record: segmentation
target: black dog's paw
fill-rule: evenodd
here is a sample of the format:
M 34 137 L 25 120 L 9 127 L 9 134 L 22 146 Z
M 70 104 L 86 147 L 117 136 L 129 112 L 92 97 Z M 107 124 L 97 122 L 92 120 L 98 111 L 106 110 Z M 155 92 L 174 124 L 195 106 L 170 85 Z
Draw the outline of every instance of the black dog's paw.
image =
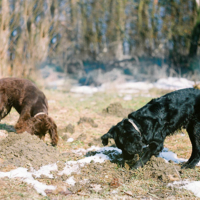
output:
M 101 137 L 102 143 L 104 146 L 108 145 L 108 138 L 106 133 L 105 135 L 104 135 Z
M 104 146 L 108 145 L 108 139 L 102 139 L 102 143 Z
M 135 164 L 131 166 L 131 169 L 138 169 L 139 167 L 143 167 L 143 164 L 139 161 L 135 163 Z
M 181 166 L 181 169 L 194 169 L 195 167 L 196 166 L 191 164 L 185 163 Z

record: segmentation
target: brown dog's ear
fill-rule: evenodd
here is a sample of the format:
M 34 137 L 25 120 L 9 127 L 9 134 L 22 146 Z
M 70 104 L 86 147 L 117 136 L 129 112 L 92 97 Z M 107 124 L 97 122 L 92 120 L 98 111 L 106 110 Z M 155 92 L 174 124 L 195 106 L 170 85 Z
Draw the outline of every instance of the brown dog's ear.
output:
M 52 142 L 51 142 L 53 146 L 56 146 L 58 142 L 57 125 L 56 127 L 56 125 L 52 118 L 48 117 L 48 119 L 50 123 L 49 131 L 48 129 L 51 138 Z

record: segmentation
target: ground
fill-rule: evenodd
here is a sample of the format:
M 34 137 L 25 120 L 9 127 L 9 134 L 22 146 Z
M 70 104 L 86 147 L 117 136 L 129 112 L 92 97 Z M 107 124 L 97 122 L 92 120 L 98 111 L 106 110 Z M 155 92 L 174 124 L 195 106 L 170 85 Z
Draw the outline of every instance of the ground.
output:
M 27 132 L 20 135 L 15 134 L 13 126 L 16 122 L 18 118 L 17 112 L 13 109 L 9 115 L 1 121 L 0 128 L 0 172 L 8 172 L 19 167 L 23 167 L 29 170 L 33 169 L 37 170 L 42 166 L 55 163 L 57 160 L 58 171 L 52 171 L 53 178 L 43 175 L 39 177 L 33 177 L 38 181 L 46 184 L 56 186 L 56 190 L 44 190 L 47 196 L 43 196 L 36 191 L 32 185 L 20 178 L 11 179 L 8 177 L 0 178 L 0 199 L 38 199 L 42 200 L 49 199 L 55 200 L 68 199 L 198 199 L 192 192 L 167 185 L 175 181 L 179 181 L 187 179 L 198 181 L 200 178 L 200 168 L 181 170 L 180 165 L 172 162 L 167 163 L 161 158 L 152 157 L 150 161 L 144 168 L 140 168 L 136 170 L 131 170 L 128 163 L 123 168 L 121 165 L 121 155 L 119 154 L 113 157 L 113 159 L 100 163 L 92 161 L 79 168 L 79 170 L 68 174 L 60 173 L 64 168 L 65 162 L 72 161 L 77 161 L 96 154 L 96 151 L 86 151 L 93 146 L 103 147 L 101 143 L 100 137 L 108 131 L 112 125 L 114 125 L 129 113 L 141 107 L 151 99 L 164 94 L 169 91 L 157 90 L 151 89 L 147 98 L 140 94 L 132 97 L 134 98 L 128 101 L 124 100 L 123 95 L 118 95 L 116 91 L 112 91 L 87 95 L 51 90 L 43 90 L 49 101 L 49 115 L 57 122 L 59 137 L 59 142 L 57 147 L 51 147 L 49 136 L 47 135 L 44 142 L 35 136 L 30 136 Z M 172 136 L 166 138 L 165 145 L 169 150 L 174 152 L 179 157 L 188 159 L 191 153 L 191 145 L 187 134 L 184 130 L 180 130 Z M 110 141 L 109 146 L 115 147 L 114 142 Z M 84 151 L 77 153 L 80 148 Z M 71 137 L 75 140 L 69 142 Z M 109 156 L 110 152 L 106 152 Z M 75 184 L 70 184 L 74 181 Z

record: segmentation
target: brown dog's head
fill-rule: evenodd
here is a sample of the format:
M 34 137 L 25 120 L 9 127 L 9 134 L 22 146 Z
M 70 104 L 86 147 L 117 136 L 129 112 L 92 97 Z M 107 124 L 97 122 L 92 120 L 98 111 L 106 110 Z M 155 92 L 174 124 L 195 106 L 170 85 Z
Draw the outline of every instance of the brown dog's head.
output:
M 129 121 L 128 119 L 124 119 L 115 126 L 112 127 L 108 132 L 109 133 L 104 134 L 101 138 L 104 146 L 108 144 L 108 139 L 110 138 L 114 139 L 117 147 L 122 150 L 122 153 L 125 160 L 129 160 L 134 158 L 135 154 L 140 154 L 142 151 L 143 142 L 142 144 L 142 138 L 140 134 L 133 126 Z
M 50 118 L 47 114 L 44 114 L 40 115 L 36 116 L 38 117 L 33 117 L 21 123 L 17 123 L 15 127 L 17 132 L 17 133 L 21 133 L 25 131 L 29 132 L 32 135 L 37 135 L 40 139 L 44 139 L 45 136 L 47 132 L 49 132 L 51 139 L 52 142 L 51 142 L 53 146 L 57 145 L 58 141 L 57 127 L 55 123 L 52 118 Z
M 8 97 L 7 94 L 6 94 L 4 89 L 1 89 L 0 92 L 0 120 L 4 118 L 10 111 L 12 107 L 11 102 L 10 102 Z

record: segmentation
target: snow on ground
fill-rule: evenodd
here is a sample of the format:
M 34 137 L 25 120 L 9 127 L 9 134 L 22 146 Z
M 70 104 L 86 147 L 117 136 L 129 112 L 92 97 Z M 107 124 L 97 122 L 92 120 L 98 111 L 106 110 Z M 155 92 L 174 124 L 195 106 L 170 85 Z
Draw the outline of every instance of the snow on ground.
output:
M 74 186 L 76 182 L 74 179 L 74 176 L 69 177 L 65 182 L 68 183 L 66 184 L 73 185 Z
M 50 178 L 53 178 L 53 175 L 49 173 L 52 171 L 57 171 L 58 169 L 57 165 L 56 164 L 56 163 L 52 164 L 51 164 L 43 166 L 37 171 L 33 169 L 31 170 L 33 175 L 37 178 L 38 178 L 42 175 L 44 175 Z
M 6 177 L 11 178 L 20 178 L 25 182 L 32 185 L 38 193 L 42 194 L 42 195 L 46 196 L 45 189 L 51 190 L 55 190 L 56 186 L 51 185 L 47 185 L 38 181 L 34 179 L 34 177 L 38 178 L 42 175 L 44 175 L 50 178 L 54 178 L 52 174 L 49 172 L 53 171 L 57 171 L 58 169 L 57 165 L 55 162 L 54 164 L 50 164 L 45 166 L 43 166 L 37 171 L 33 169 L 29 172 L 28 173 L 28 169 L 20 167 L 9 172 L 0 172 L 0 178 Z M 105 161 L 106 160 L 110 160 L 112 156 L 122 154 L 121 150 L 115 147 L 105 147 L 101 148 L 99 147 L 93 146 L 87 149 L 82 149 L 74 150 L 73 153 L 78 154 L 85 154 L 88 152 L 95 151 L 96 155 L 86 157 L 77 161 L 67 161 L 63 170 L 58 172 L 58 176 L 64 174 L 69 175 L 73 172 L 80 173 L 80 168 L 85 166 L 85 165 L 90 163 L 91 161 L 95 162 L 99 162 L 101 163 Z M 200 181 L 192 181 L 186 180 L 188 181 L 183 181 L 179 182 L 175 181 L 174 183 L 169 184 L 169 186 L 177 187 L 186 189 L 191 191 L 198 197 L 200 197 Z M 186 159 L 178 158 L 176 154 L 172 152 L 168 151 L 168 149 L 164 147 L 164 150 L 158 155 L 163 158 L 168 162 L 170 160 L 174 161 L 176 163 L 187 161 Z M 65 182 L 73 186 L 76 182 L 73 176 L 70 176 Z M 199 161 L 198 166 L 200 166 L 200 162 Z M 108 152 L 110 152 L 109 156 L 108 157 Z M 86 181 L 88 180 L 83 180 Z
M 69 142 L 73 142 L 75 140 L 72 138 L 70 138 L 66 141 Z
M 144 95 L 145 94 L 148 95 L 148 90 L 152 88 L 156 88 L 170 90 L 176 90 L 186 88 L 191 88 L 196 83 L 185 78 L 169 77 L 167 78 L 162 78 L 155 82 L 156 83 L 142 82 L 129 82 L 118 84 L 115 85 L 114 88 L 117 89 L 118 93 L 121 94 L 129 94 L 129 96 L 124 97 L 125 99 L 130 100 L 132 99 L 130 95 L 131 94 L 136 94 L 142 91 Z M 111 88 L 113 88 L 113 84 L 111 83 L 104 83 L 106 84 L 102 84 L 100 87 L 82 86 L 76 86 L 72 87 L 70 91 L 74 93 L 88 94 L 92 94 L 96 92 L 100 92 L 105 91 Z
M 154 86 L 157 88 L 164 89 L 175 90 L 179 89 L 190 88 L 194 86 L 192 85 L 196 84 L 192 81 L 190 81 L 184 78 L 169 77 L 167 78 L 163 78 L 159 79 L 155 84 L 154 82 Z
M 75 86 L 73 87 L 72 87 L 70 91 L 74 93 L 79 93 L 88 94 L 92 94 L 99 91 L 100 89 L 101 88 L 86 86 Z
M 167 161 L 171 160 L 172 161 L 176 163 L 186 162 L 187 160 L 188 159 L 178 158 L 176 154 L 170 151 L 169 152 L 167 148 L 164 148 L 162 152 L 159 153 L 159 157 L 163 158 Z M 197 166 L 200 166 L 200 162 L 199 165 Z
M 169 183 L 168 186 L 171 187 L 182 188 L 190 191 L 194 193 L 195 196 L 200 197 L 200 181 L 194 181 L 184 180 L 182 181 L 174 181 L 173 183 Z
M 25 182 L 32 185 L 38 193 L 44 195 L 42 196 L 46 196 L 45 190 L 47 189 L 50 190 L 55 190 L 56 188 L 55 186 L 49 185 L 44 184 L 38 181 L 33 178 L 33 173 L 27 171 L 28 169 L 21 167 L 18 168 L 13 170 L 12 170 L 9 172 L 0 172 L 0 178 L 6 177 L 11 178 L 20 178 Z M 44 166 L 42 166 L 46 168 L 46 170 L 49 170 L 52 168 L 48 169 L 48 167 Z

